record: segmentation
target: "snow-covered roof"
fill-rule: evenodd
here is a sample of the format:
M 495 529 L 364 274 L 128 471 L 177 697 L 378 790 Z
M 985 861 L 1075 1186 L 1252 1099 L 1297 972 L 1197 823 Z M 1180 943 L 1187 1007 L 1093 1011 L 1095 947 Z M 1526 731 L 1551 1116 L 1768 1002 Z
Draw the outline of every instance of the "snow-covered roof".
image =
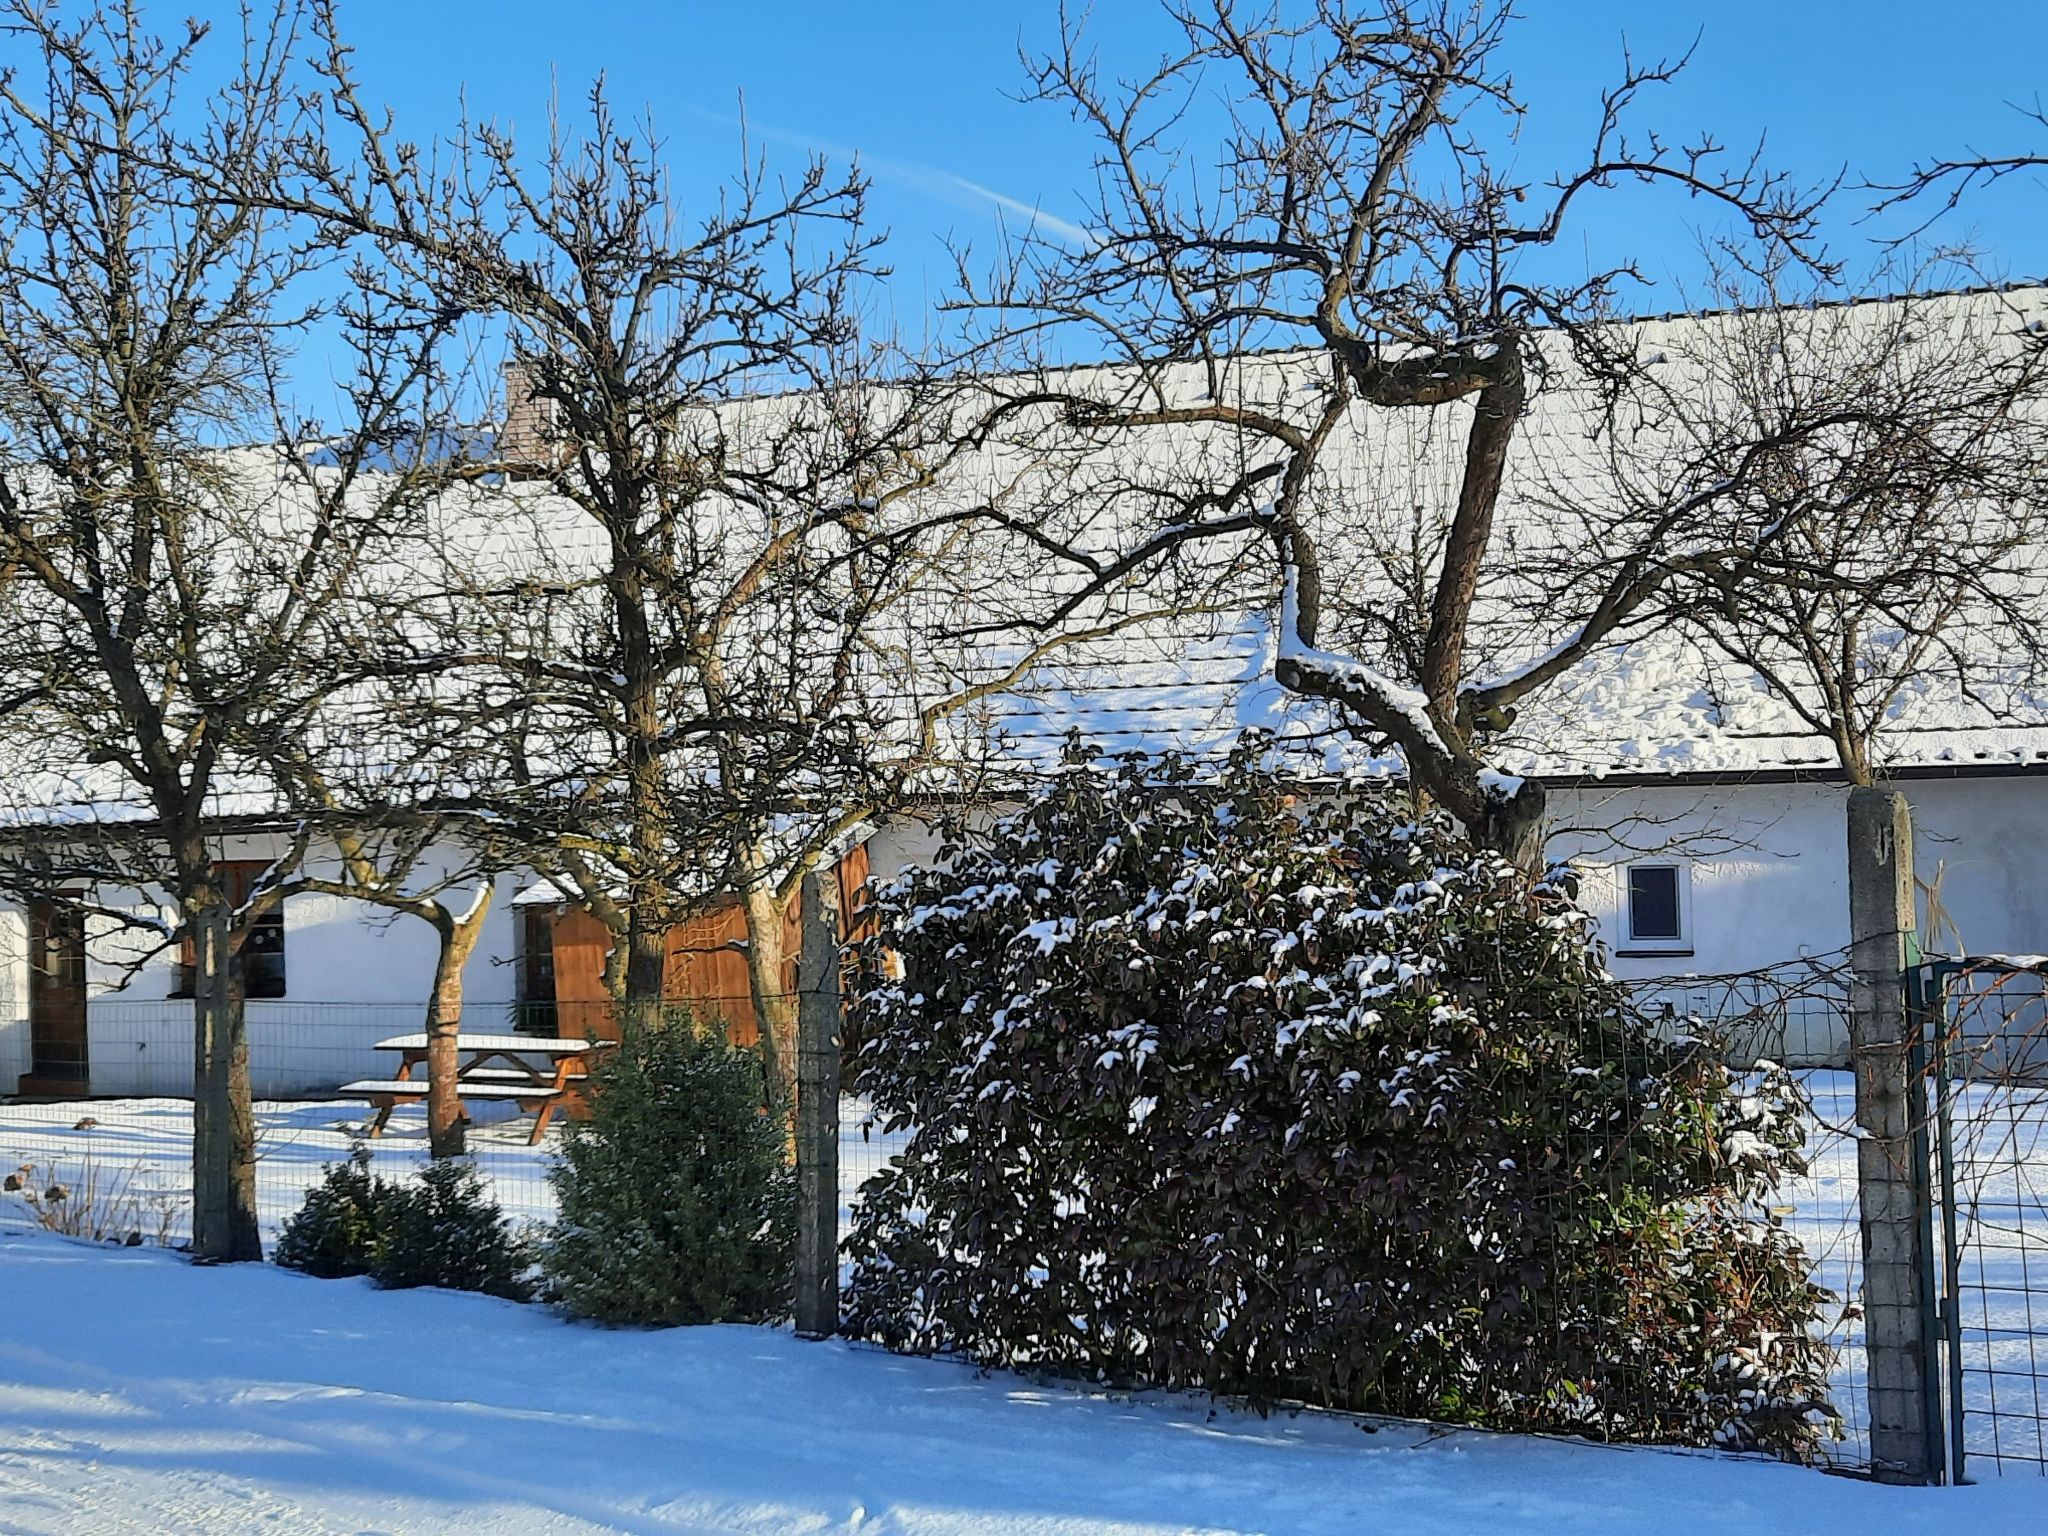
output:
M 1398 753 L 1376 750 L 1344 729 L 1327 705 L 1291 694 L 1273 680 L 1274 629 L 1268 616 L 1253 612 L 1211 626 L 1119 636 L 1082 645 L 1038 670 L 995 707 L 993 724 L 1007 762 L 1025 772 L 1054 767 L 1071 731 L 1111 752 L 1176 750 L 1198 756 L 1221 755 L 1247 727 L 1272 730 L 1287 761 L 1301 772 L 1401 772 Z M 1596 657 L 1531 704 L 1488 754 L 1505 771 L 1549 778 L 1824 773 L 1836 768 L 1835 751 L 1760 681 L 1672 635 L 1645 638 Z M 1950 680 L 1930 673 L 1900 700 L 1881 742 L 1883 764 L 1890 770 L 2048 769 L 2048 696 L 2016 688 L 1997 704 L 1966 696 Z
M 1249 565 L 1199 614 L 1179 608 L 1052 653 L 1018 683 L 947 722 L 961 761 L 1024 773 L 1052 766 L 1071 730 L 1110 750 L 1221 752 L 1248 727 L 1271 729 L 1302 768 L 1401 770 L 1397 755 L 1346 730 L 1327 706 L 1291 695 L 1273 680 L 1281 586 L 1269 558 Z M 1758 678 L 1670 633 L 1612 646 L 1524 704 L 1508 733 L 1488 743 L 1487 756 L 1502 771 L 1555 777 L 1829 771 L 1835 752 Z M 1326 580 L 1358 614 L 1373 609 L 1380 552 L 1454 499 L 1469 403 L 1428 410 L 1381 411 L 1344 433 L 1316 512 Z M 600 532 L 570 504 L 531 482 L 474 484 L 447 495 L 432 512 L 436 589 L 458 577 L 480 591 L 553 581 L 543 623 L 573 637 L 602 631 L 601 592 L 562 580 L 605 558 Z M 894 689 L 906 721 L 918 705 L 1008 673 L 1025 642 L 991 632 L 1059 592 L 1060 572 L 1014 573 L 993 558 L 885 613 L 898 626 L 871 653 L 878 688 Z M 1893 706 L 1877 755 L 1892 770 L 2048 767 L 2048 697 L 1994 657 L 1967 680 L 1931 672 L 1913 677 Z M 1201 479 L 1243 461 L 1224 435 L 1160 435 L 1119 463 L 1060 460 L 1019 473 L 1033 455 L 994 447 L 908 512 L 944 512 L 1018 489 L 1017 507 L 1058 510 L 1072 473 L 1098 476 L 1083 532 L 1103 549 L 1128 549 L 1138 520 L 1159 510 L 1102 489 L 1139 480 L 1131 468 Z M 72 768 L 93 754 L 77 732 L 12 745 L 21 762 L 0 763 L 0 820 L 109 822 L 147 819 L 144 797 L 112 768 Z M 1532 400 L 1515 452 L 1545 467 L 1534 476 L 1512 459 L 1495 545 L 1505 552 L 1570 549 L 1570 536 L 1536 511 L 1538 479 L 1583 468 L 1589 443 L 1587 403 L 1564 367 Z M 1233 391 L 1278 408 L 1321 389 L 1313 358 L 1281 352 L 1244 358 L 1230 378 Z M 1644 364 L 1676 374 L 1716 335 L 1707 318 L 1672 315 L 1624 327 Z M 1484 592 L 1473 654 L 1497 674 L 1541 654 L 1558 640 L 1526 615 L 1491 626 Z M 1982 310 L 2004 328 L 2048 326 L 2048 289 L 2033 288 L 1942 299 L 1953 310 Z M 746 550 L 761 513 L 742 504 L 693 510 L 693 537 Z M 718 413 L 742 430 L 750 413 L 768 441 L 805 407 L 797 396 L 741 401 Z M 220 785 L 219 815 L 257 815 L 279 809 L 262 786 L 230 775 Z M 372 763 L 387 760 L 374 713 L 334 733 Z M 365 579 L 401 585 L 423 579 L 401 547 Z M 1197 399 L 1208 386 L 1191 367 L 1171 384 Z M 288 523 L 303 510 L 288 496 L 268 516 Z M 567 661 L 601 682 L 602 657 Z M 563 733 L 587 727 L 571 710 Z
M 1243 590 L 1217 614 L 1152 622 L 1075 646 L 1048 660 L 991 710 L 1008 761 L 1022 770 L 1052 764 L 1071 730 L 1109 749 L 1218 753 L 1248 725 L 1273 729 L 1300 766 L 1400 772 L 1397 753 L 1347 732 L 1329 706 L 1290 695 L 1273 680 L 1280 586 L 1276 572 L 1265 595 Z M 1550 777 L 1834 772 L 1836 748 L 1760 676 L 1694 637 L 1655 631 L 1623 638 L 1521 703 L 1512 727 L 1486 744 L 1485 756 L 1504 771 Z M 1385 550 L 1399 551 L 1411 527 L 1445 517 L 1456 495 L 1469 404 L 1379 412 L 1329 442 L 1314 518 L 1327 604 L 1335 590 L 1368 635 L 1375 605 L 1392 611 L 1406 594 L 1386 591 Z M 1561 338 L 1543 338 L 1556 349 L 1551 376 L 1530 402 L 1510 457 L 1488 573 L 1482 583 L 1471 650 L 1482 671 L 1499 677 L 1543 654 L 1570 630 L 1567 613 L 1546 633 L 1546 615 L 1514 600 L 1517 562 L 1572 556 L 1590 527 L 1556 516 L 1560 496 L 1597 499 L 1610 483 L 1588 388 L 1577 382 Z M 1907 673 L 1873 746 L 1874 763 L 1889 771 L 2048 770 L 2048 691 L 2025 656 L 2000 654 L 2001 633 L 1962 624 L 1943 666 L 1894 664 L 1885 653 L 1901 636 L 1866 636 L 1870 664 Z M 2005 347 L 2048 328 L 2048 288 L 2032 286 L 1893 300 L 1874 300 L 1811 311 L 1814 343 L 1856 342 L 1858 327 L 1884 338 L 1962 327 Z M 1620 327 L 1617 338 L 1677 397 L 1713 374 L 1705 362 L 1740 342 L 1740 313 L 1659 316 Z M 1277 413 L 1316 387 L 1316 359 L 1281 352 L 1244 360 L 1228 381 L 1234 397 Z M 1231 443 L 1186 432 L 1153 454 L 1200 477 L 1233 454 Z M 1109 509 L 1097 549 L 1129 547 Z M 2048 548 L 2019 557 L 2026 572 L 2048 567 Z M 1647 439 L 1657 431 L 1637 415 L 1621 427 Z M 1210 388 L 1191 367 L 1186 385 L 1191 401 Z

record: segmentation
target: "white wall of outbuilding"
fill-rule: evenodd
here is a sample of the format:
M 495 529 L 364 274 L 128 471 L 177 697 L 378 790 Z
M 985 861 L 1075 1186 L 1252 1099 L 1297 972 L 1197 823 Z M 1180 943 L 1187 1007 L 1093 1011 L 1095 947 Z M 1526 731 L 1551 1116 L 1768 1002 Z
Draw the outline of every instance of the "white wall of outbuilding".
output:
M 1581 900 L 1599 916 L 1617 974 L 1630 981 L 1705 989 L 1708 978 L 1836 962 L 1849 941 L 1844 786 L 1820 783 L 1753 782 L 1596 786 L 1552 791 L 1552 856 L 1571 860 L 1582 873 Z M 316 1094 L 357 1076 L 382 1075 L 392 1062 L 372 1049 L 377 1039 L 418 1029 L 433 970 L 436 940 L 428 924 L 354 901 L 308 893 L 286 903 L 288 996 L 249 1003 L 253 1079 L 259 1096 Z M 1900 785 L 1914 808 L 1919 877 L 1934 880 L 1953 932 L 1927 933 L 1929 948 L 1984 953 L 2048 953 L 2048 776 L 2019 775 L 1913 779 Z M 91 1089 L 96 1094 L 185 1094 L 191 1085 L 190 1008 L 173 997 L 176 949 L 148 946 L 96 919 L 88 964 Z M 516 893 L 531 877 L 499 876 L 484 933 L 465 976 L 469 1028 L 508 1022 L 517 992 Z M 1632 952 L 1623 927 L 1624 869 L 1636 859 L 1681 864 L 1690 895 L 1684 952 Z M 0 1093 L 30 1068 L 27 921 L 21 909 L 0 907 Z M 869 844 L 872 873 L 884 879 L 937 853 L 929 824 L 903 817 L 881 826 Z M 1789 1053 L 1809 1059 L 1838 1058 L 1844 1045 L 1838 1010 L 1817 1011 Z M 275 843 L 256 836 L 223 839 L 223 858 L 269 858 Z M 136 890 L 113 899 L 143 913 L 168 916 L 162 894 Z M 449 895 L 466 905 L 472 885 Z
M 1849 941 L 1845 785 L 1749 780 L 1706 784 L 1599 785 L 1551 791 L 1551 857 L 1571 862 L 1581 873 L 1580 900 L 1599 918 L 1614 973 L 1700 1007 L 1728 1008 L 1745 973 L 1772 972 L 1749 995 L 1783 997 L 1787 982 L 1840 965 Z M 1900 784 L 1915 812 L 1917 873 L 1923 883 L 1938 880 L 1939 900 L 1954 931 L 1933 932 L 1923 903 L 1920 926 L 1930 952 L 2048 953 L 2048 774 L 1913 778 Z M 1680 865 L 1688 889 L 1687 943 L 1649 951 L 1629 945 L 1622 911 L 1626 867 L 1636 860 Z M 1842 1015 L 1823 983 L 1810 996 L 1783 1003 L 1783 1053 L 1798 1061 L 1840 1061 L 1848 1045 Z M 924 823 L 895 822 L 869 844 L 873 875 L 885 878 L 935 855 L 937 839 Z
M 253 1089 L 260 1097 L 294 1097 L 326 1090 L 354 1078 L 390 1075 L 397 1058 L 374 1050 L 376 1040 L 421 1028 L 437 950 L 435 932 L 421 919 L 345 898 L 307 893 L 286 900 L 286 997 L 247 1003 Z M 88 920 L 87 1023 L 91 1091 L 97 1095 L 186 1095 L 192 1084 L 192 1016 L 190 1002 L 170 996 L 176 986 L 177 947 L 106 919 Z M 470 1027 L 509 1024 L 516 988 L 516 930 L 512 897 L 530 877 L 498 876 L 483 935 L 465 973 L 465 1018 Z M 0 908 L 0 1093 L 30 1069 L 28 922 L 20 907 Z M 100 893 L 104 904 L 167 922 L 173 910 L 164 892 L 140 889 Z M 281 850 L 275 838 L 260 835 L 222 837 L 219 858 L 269 860 Z M 429 861 L 416 873 L 415 888 L 428 888 L 452 866 Z M 473 881 L 452 888 L 444 899 L 465 908 L 476 891 Z M 328 874 L 317 855 L 309 868 Z

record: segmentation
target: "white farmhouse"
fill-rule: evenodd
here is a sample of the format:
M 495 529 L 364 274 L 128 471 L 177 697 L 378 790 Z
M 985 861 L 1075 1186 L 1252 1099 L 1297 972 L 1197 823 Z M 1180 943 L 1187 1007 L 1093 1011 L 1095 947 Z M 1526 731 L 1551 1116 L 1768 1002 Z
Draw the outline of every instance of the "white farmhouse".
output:
M 1672 635 L 1657 634 L 1605 648 L 1530 707 L 1491 749 L 1500 772 L 1538 777 L 1551 788 L 1550 854 L 1581 869 L 1583 899 L 1600 917 L 1618 974 L 1706 996 L 1712 979 L 1765 970 L 1826 972 L 1848 944 L 1844 778 L 1831 747 L 1761 678 Z M 1882 772 L 1909 796 L 1916 814 L 1919 873 L 1931 888 L 1921 927 L 1929 948 L 1977 953 L 2048 951 L 2048 697 L 2017 658 L 1986 687 L 1932 675 L 1914 680 L 1889 709 L 1876 746 Z M 995 701 L 977 725 L 980 752 L 1019 779 L 1045 769 L 1074 730 L 1104 750 L 1218 752 L 1248 727 L 1274 731 L 1291 766 L 1312 776 L 1342 770 L 1399 773 L 1399 765 L 1275 684 L 1272 602 L 1136 627 L 1059 653 Z M 0 1092 L 189 1093 L 192 1030 L 176 936 L 148 930 L 169 909 L 158 892 L 99 892 L 99 915 L 41 902 L 0 910 Z M 293 896 L 252 944 L 248 1004 L 254 1085 L 259 1096 L 307 1095 L 378 1071 L 373 1042 L 418 1027 L 435 960 L 434 935 L 424 922 L 322 894 Z M 551 886 L 514 872 L 497 878 L 485 930 L 466 975 L 465 1028 L 565 1021 L 564 1009 L 595 998 L 593 942 Z M 930 854 L 932 832 L 918 815 L 876 824 L 841 875 L 888 875 Z M 673 971 L 689 996 L 744 1012 L 743 996 L 716 960 L 723 943 L 715 917 L 685 943 Z M 250 880 L 277 855 L 285 831 L 255 811 L 220 819 L 217 844 L 231 882 Z M 1432 445 L 1407 426 L 1378 443 L 1360 482 L 1430 495 Z M 1791 1021 L 1781 1049 L 1810 1061 L 1836 1058 L 1844 1045 L 1833 1008 Z M 1959 296 L 2021 327 L 2048 324 L 2048 290 Z M 1698 324 L 1683 317 L 1639 324 L 1639 344 L 1678 345 Z M 1557 443 L 1575 432 L 1562 393 L 1530 435 Z M 1262 364 L 1284 390 L 1288 359 Z M 104 914 L 118 907 L 142 920 L 123 927 Z

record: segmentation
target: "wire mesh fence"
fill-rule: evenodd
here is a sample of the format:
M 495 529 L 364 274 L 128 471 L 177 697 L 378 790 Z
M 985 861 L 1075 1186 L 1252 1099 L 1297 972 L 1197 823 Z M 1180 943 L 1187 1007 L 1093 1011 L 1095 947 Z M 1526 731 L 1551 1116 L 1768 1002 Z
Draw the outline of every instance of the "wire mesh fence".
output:
M 2048 1394 L 2041 1383 L 2048 1302 L 2048 988 L 2042 965 L 1977 960 L 1951 967 L 1930 1066 L 1939 1149 L 1947 1398 L 1972 1474 L 2048 1470 Z M 39 1095 L 0 1102 L 1 1226 L 44 1227 L 118 1241 L 180 1243 L 189 1231 L 191 1005 L 93 999 L 83 1061 L 37 1060 Z M 1770 1213 L 1802 1246 L 1810 1277 L 1830 1295 L 1812 1329 L 1829 1349 L 1828 1398 L 1841 1416 L 1841 1439 L 1821 1446 L 1821 1459 L 1849 1469 L 1867 1464 L 1853 1080 L 1846 1068 L 1847 990 L 1840 969 L 1806 962 L 1740 976 L 1663 978 L 1630 984 L 1634 1001 L 1664 1042 L 1707 1041 L 1745 1093 L 1771 1064 L 1784 1065 L 1804 1096 L 1802 1166 L 1770 1196 Z M 394 1103 L 381 1135 L 369 1137 L 380 1104 L 351 1084 L 392 1081 L 419 1045 L 425 1010 L 413 1004 L 264 1001 L 248 1004 L 247 1021 L 255 1104 L 258 1216 L 268 1244 L 325 1170 L 364 1144 L 380 1172 L 397 1173 L 427 1160 L 426 1106 L 411 1098 Z M 544 1073 L 564 1043 L 614 1038 L 617 1023 L 606 1005 L 473 1006 L 458 1039 L 468 1068 L 500 1075 L 465 1094 L 469 1152 L 508 1217 L 543 1224 L 556 1213 L 549 1171 L 564 1133 L 560 1118 L 537 1137 L 534 1104 L 490 1096 L 518 1061 Z M 849 1234 L 867 1186 L 905 1149 L 913 1129 L 878 1116 L 850 1067 L 837 1113 L 838 1232 Z M 751 1038 L 752 999 L 702 1001 L 693 1011 Z
M 73 1067 L 74 1093 L 46 1060 L 37 1062 L 39 1095 L 0 1104 L 0 1160 L 16 1185 L 0 1203 L 0 1223 L 54 1227 L 80 1235 L 179 1243 L 190 1235 L 193 1015 L 190 1001 L 143 1002 L 93 998 L 87 1007 L 84 1060 Z M 401 1172 L 428 1157 L 424 1104 L 414 1100 L 394 1104 L 380 1134 L 371 1138 L 380 1102 L 351 1084 L 401 1081 L 400 1073 L 424 1086 L 422 1005 L 252 1000 L 245 1007 L 254 1116 L 258 1219 L 267 1247 L 327 1166 L 345 1161 L 356 1144 L 370 1146 L 381 1172 Z M 472 1009 L 461 1038 L 465 1057 L 479 1057 L 478 1041 L 496 1040 L 508 1048 L 490 1058 L 504 1080 L 474 1085 L 477 1097 L 465 1099 L 469 1152 L 510 1218 L 544 1220 L 553 1212 L 545 1169 L 554 1131 L 534 1145 L 536 1109 L 505 1093 L 525 1063 L 536 1077 L 549 1071 L 548 1037 L 508 1006 Z
M 1823 1448 L 1823 1460 L 1847 1470 L 1868 1466 L 1870 1454 L 1862 1303 L 1862 1248 L 1859 1213 L 1854 1079 L 1849 1067 L 1848 979 L 1844 955 L 1834 954 L 1727 975 L 1654 978 L 1631 983 L 1633 1000 L 1668 1031 L 1701 1030 L 1712 1036 L 1732 1070 L 1749 1077 L 1761 1063 L 1782 1065 L 1796 1082 L 1807 1106 L 1801 1162 L 1805 1165 L 1778 1190 L 1772 1211 L 1803 1246 L 1815 1281 L 1830 1294 L 1817 1329 L 1831 1351 L 1830 1396 L 1840 1418 L 1840 1440 Z
M 107 1240 L 182 1244 L 190 1236 L 193 1012 L 187 1000 L 140 1001 L 91 998 L 75 1052 L 42 1051 L 29 1080 L 36 1093 L 0 1100 L 0 1227 L 41 1228 Z M 266 1250 L 327 1168 L 365 1147 L 376 1171 L 392 1177 L 429 1160 L 423 1004 L 250 1000 L 245 1010 L 254 1114 L 257 1215 Z M 619 1034 L 614 1008 L 605 1003 L 471 1004 L 456 1040 L 467 1151 L 506 1216 L 519 1223 L 547 1223 L 557 1208 L 549 1174 L 568 1118 L 581 1114 L 584 1071 Z M 701 998 L 680 1012 L 700 1022 L 721 1024 L 744 1044 L 754 1039 L 753 999 L 743 996 Z M 862 1107 L 850 1103 L 840 1118 L 856 1124 Z M 863 1167 L 857 1152 L 846 1160 L 851 1175 Z
M 1940 963 L 1932 968 L 1937 1004 L 1930 1062 L 1936 1135 L 1942 1302 L 1952 1475 L 1960 1478 L 2048 1470 L 2048 1174 L 2048 963 L 2040 959 L 1993 958 Z

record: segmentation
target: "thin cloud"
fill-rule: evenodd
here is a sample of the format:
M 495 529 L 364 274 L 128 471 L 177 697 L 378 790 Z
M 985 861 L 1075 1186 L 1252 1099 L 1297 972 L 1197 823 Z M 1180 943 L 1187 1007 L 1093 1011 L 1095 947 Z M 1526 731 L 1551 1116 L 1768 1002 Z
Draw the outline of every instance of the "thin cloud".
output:
M 936 166 L 875 155 L 856 148 L 787 129 L 694 107 L 697 115 L 732 127 L 741 127 L 751 136 L 856 162 L 877 178 L 916 188 L 957 207 L 985 207 L 1026 220 L 1028 228 L 1068 246 L 1085 244 L 1089 235 L 1083 226 L 1052 214 L 1038 206 Z

